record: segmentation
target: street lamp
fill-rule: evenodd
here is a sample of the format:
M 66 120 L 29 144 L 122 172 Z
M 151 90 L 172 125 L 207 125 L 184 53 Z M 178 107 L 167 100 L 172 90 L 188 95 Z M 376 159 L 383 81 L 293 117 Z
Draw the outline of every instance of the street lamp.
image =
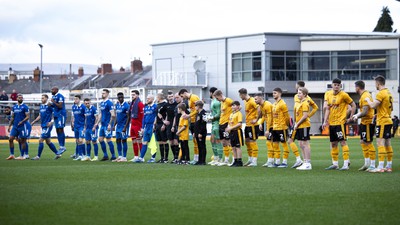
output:
M 42 81 L 43 77 L 42 66 L 42 53 L 43 45 L 39 43 L 40 44 L 38 44 L 41 50 L 40 59 L 40 73 L 39 77 L 40 81 L 40 93 L 42 93 Z

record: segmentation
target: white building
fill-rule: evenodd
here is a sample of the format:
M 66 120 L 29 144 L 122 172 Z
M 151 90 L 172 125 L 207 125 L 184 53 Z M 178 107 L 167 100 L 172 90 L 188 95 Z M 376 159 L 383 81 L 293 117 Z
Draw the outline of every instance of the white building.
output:
M 322 109 L 323 96 L 333 78 L 341 78 L 344 91 L 348 92 L 357 103 L 359 96 L 355 93 L 354 84 L 355 80 L 364 80 L 366 84 L 366 89 L 372 92 L 375 97 L 376 91 L 372 77 L 379 74 L 383 75 L 387 78 L 386 85 L 392 93 L 394 106 L 393 115 L 399 115 L 399 55 L 400 35 L 389 33 L 260 33 L 255 34 L 169 43 L 153 44 L 153 85 L 168 86 L 186 86 L 194 93 L 198 94 L 204 99 L 208 99 L 208 91 L 210 87 L 214 86 L 222 90 L 227 96 L 239 101 L 238 89 L 245 87 L 251 93 L 259 93 L 263 91 L 271 99 L 272 88 L 279 87 L 285 91 L 283 97 L 291 111 L 293 108 L 293 96 L 295 92 L 295 84 L 297 80 L 304 80 L 311 96 Z M 320 109 L 312 119 L 312 133 L 319 133 L 318 129 L 322 121 L 322 114 Z

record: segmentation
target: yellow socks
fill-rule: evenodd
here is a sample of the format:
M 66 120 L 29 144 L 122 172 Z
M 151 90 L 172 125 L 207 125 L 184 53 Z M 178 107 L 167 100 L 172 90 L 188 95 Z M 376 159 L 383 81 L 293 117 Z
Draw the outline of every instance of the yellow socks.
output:
M 368 153 L 370 160 L 375 160 L 376 158 L 376 151 L 374 146 L 372 142 L 368 147 L 369 151 L 369 155 Z
M 369 148 L 371 147 L 368 147 L 372 144 L 368 145 L 367 145 L 363 143 L 362 142 L 361 146 L 363 153 L 364 158 L 369 158 Z
M 198 146 L 196 138 L 193 138 L 194 148 L 194 154 L 197 155 L 199 154 Z
M 385 146 L 378 146 L 378 160 L 381 162 L 385 161 L 386 154 L 386 150 Z
M 393 151 L 392 146 L 386 146 L 385 148 L 387 155 L 387 161 L 390 162 L 392 161 L 393 155 Z
M 337 146 L 336 147 L 332 147 L 331 152 L 331 156 L 333 161 L 338 161 L 339 150 Z
M 349 160 L 349 149 L 348 145 L 344 145 L 343 147 L 342 145 L 343 159 L 345 160 Z
M 224 154 L 225 157 L 229 157 L 229 151 L 230 153 L 229 148 L 231 147 L 227 146 L 223 146 L 223 150 Z
M 258 146 L 256 142 L 250 142 L 250 143 L 252 150 L 252 156 L 253 158 L 257 158 L 258 156 L 258 150 L 259 152 Z
M 297 145 L 293 142 L 291 144 L 290 142 L 290 147 L 295 156 L 298 157 L 300 156 L 300 153 L 299 153 Z
M 282 145 L 284 151 L 283 155 L 283 159 L 288 159 L 289 155 L 289 148 L 287 143 L 285 142 L 283 142 Z
M 266 141 L 267 150 L 267 154 L 268 158 L 274 158 L 274 152 L 273 145 L 271 141 Z
M 274 156 L 275 159 L 280 159 L 280 155 L 279 142 L 273 142 L 273 146 Z
M 250 157 L 252 157 L 252 147 L 251 142 L 247 142 L 245 143 L 246 145 L 249 158 Z

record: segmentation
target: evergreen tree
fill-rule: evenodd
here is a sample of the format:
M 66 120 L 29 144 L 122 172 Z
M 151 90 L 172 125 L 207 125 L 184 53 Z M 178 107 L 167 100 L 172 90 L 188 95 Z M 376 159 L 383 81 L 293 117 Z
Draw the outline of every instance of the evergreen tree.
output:
M 376 26 L 374 30 L 372 31 L 377 32 L 391 32 L 393 31 L 392 24 L 393 26 L 393 21 L 390 15 L 390 12 L 387 6 L 385 7 L 383 7 L 381 17 L 380 17 Z

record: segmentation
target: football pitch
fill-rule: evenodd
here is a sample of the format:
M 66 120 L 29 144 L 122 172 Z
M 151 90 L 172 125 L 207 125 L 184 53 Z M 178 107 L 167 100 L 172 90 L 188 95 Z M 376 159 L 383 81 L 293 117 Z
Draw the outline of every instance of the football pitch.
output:
M 238 168 L 165 164 L 146 164 L 99 162 L 84 162 L 74 161 L 68 157 L 74 152 L 74 143 L 68 142 L 67 151 L 60 160 L 53 160 L 53 154 L 46 145 L 41 160 L 9 161 L 5 160 L 9 153 L 7 144 L 2 141 L 0 155 L 0 224 L 180 224 L 184 225 L 203 224 L 339 224 L 400 224 L 398 212 L 400 201 L 400 138 L 392 139 L 392 145 L 394 150 L 393 173 L 373 174 L 357 170 L 364 162 L 358 139 L 349 139 L 351 166 L 350 171 L 327 171 L 323 169 L 331 164 L 328 138 L 311 140 L 313 170 L 309 171 L 299 171 L 289 168 L 282 169 L 260 167 L 266 160 L 265 140 L 259 140 L 260 154 L 258 162 L 259 166 L 254 168 Z M 37 140 L 30 140 L 30 158 L 37 154 Z M 211 146 L 208 140 L 207 145 L 207 156 L 208 162 L 212 153 Z M 128 160 L 133 157 L 132 147 L 129 142 Z M 295 162 L 294 156 L 290 152 L 289 167 Z M 244 161 L 247 161 L 247 152 L 243 146 Z M 340 166 L 344 162 L 340 156 Z M 103 154 L 99 149 L 99 157 Z M 146 159 L 150 158 L 148 151 Z

